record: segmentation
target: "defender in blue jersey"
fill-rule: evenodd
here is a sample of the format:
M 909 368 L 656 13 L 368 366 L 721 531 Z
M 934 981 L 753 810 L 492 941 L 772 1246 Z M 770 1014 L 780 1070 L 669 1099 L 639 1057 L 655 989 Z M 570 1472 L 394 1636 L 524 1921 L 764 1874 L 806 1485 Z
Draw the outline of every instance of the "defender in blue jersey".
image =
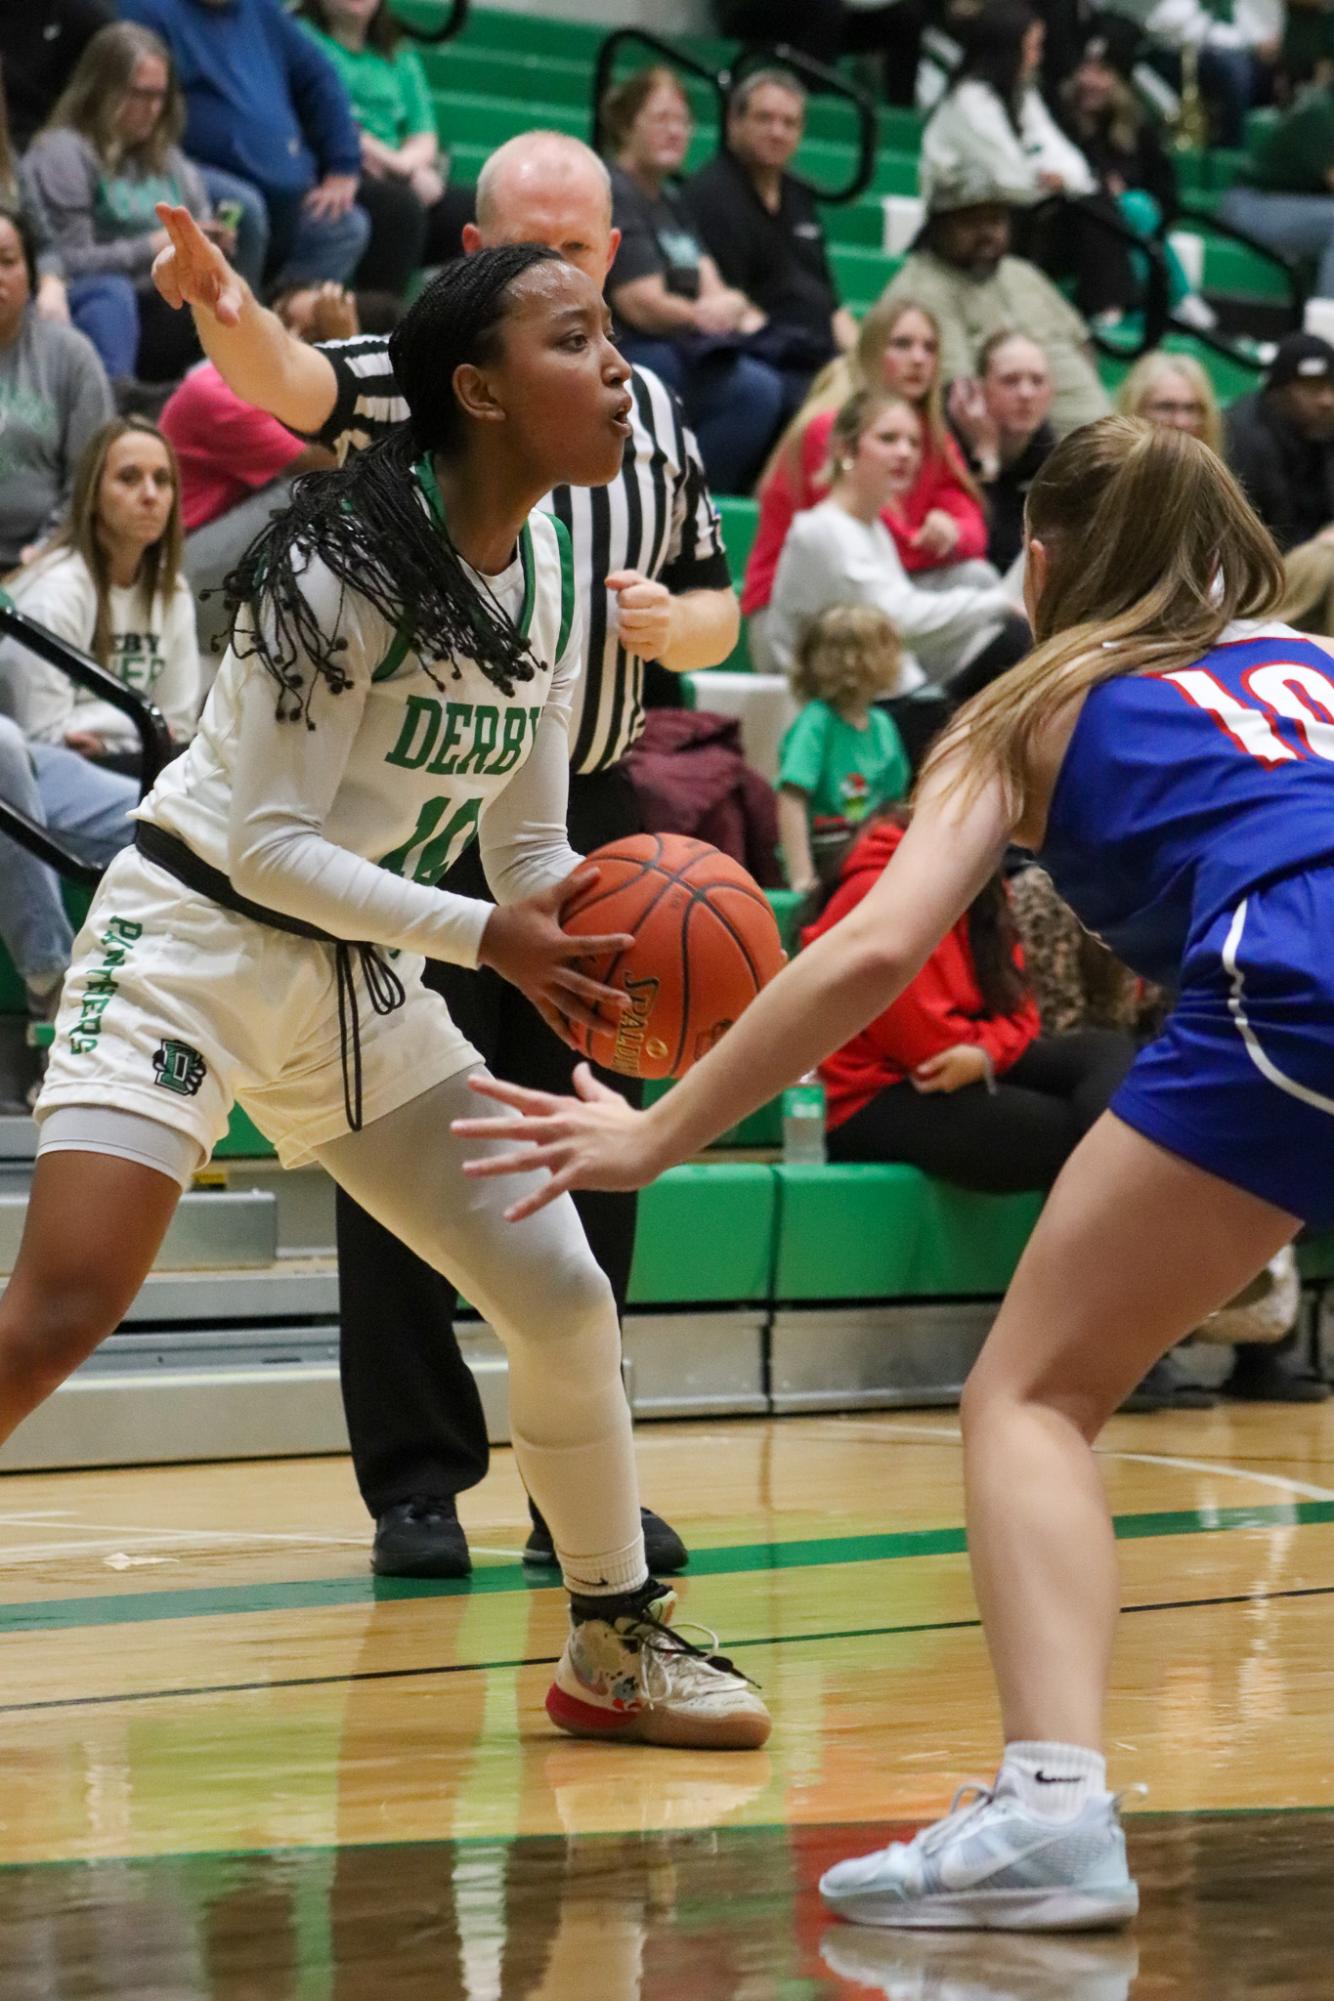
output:
M 905 987 L 1014 842 L 1037 851 L 1081 919 L 1134 967 L 1178 993 L 1172 1016 L 1057 1180 L 963 1397 L 969 1556 L 1001 1699 L 1006 1744 L 1000 1774 L 911 1841 L 834 1866 L 820 1885 L 828 1905 L 851 1921 L 883 1926 L 1075 1930 L 1127 1923 L 1139 1905 L 1102 1753 L 1102 1717 L 1119 1594 L 1113 1532 L 1091 1447 L 1101 1427 L 1151 1364 L 1257 1274 L 1305 1220 L 1334 1221 L 1334 656 L 1271 620 L 1283 583 L 1279 554 L 1218 458 L 1185 434 L 1111 417 L 1072 435 L 1048 458 L 1029 493 L 1026 592 L 1037 650 L 965 707 L 927 763 L 911 827 L 877 886 L 855 912 L 781 974 L 712 1054 L 648 1113 L 635 1113 L 581 1071 L 574 1101 L 482 1082 L 476 1088 L 524 1115 L 518 1125 L 471 1118 L 461 1132 L 526 1140 L 525 1150 L 471 1165 L 478 1176 L 547 1166 L 551 1182 L 510 1207 L 519 1218 L 572 1187 L 632 1187 L 697 1150 L 855 1035 Z

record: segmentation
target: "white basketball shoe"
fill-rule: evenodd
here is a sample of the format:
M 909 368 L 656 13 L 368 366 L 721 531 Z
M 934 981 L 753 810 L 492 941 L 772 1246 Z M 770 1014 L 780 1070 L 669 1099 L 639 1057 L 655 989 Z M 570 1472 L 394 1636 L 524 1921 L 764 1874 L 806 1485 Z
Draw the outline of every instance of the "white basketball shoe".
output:
M 1124 1839 L 1114 1795 L 1100 1794 L 1071 1819 L 1058 1821 L 1031 1814 L 1003 1773 L 994 1788 L 972 1784 L 959 1788 L 948 1816 L 903 1843 L 834 1865 L 821 1879 L 820 1891 L 828 1907 L 853 1923 L 894 1928 L 990 1929 L 1047 1932 L 1116 1929 L 1130 1922 L 1138 1910 L 1138 1891 L 1128 1872 Z

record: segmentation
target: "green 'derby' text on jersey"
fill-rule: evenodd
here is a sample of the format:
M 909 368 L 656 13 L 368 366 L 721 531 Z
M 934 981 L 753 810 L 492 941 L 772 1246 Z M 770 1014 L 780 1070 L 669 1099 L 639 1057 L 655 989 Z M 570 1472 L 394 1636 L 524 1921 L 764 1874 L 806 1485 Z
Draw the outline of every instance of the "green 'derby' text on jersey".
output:
M 573 865 L 563 829 L 564 797 L 548 799 L 525 774 L 542 730 L 565 736 L 583 645 L 565 530 L 551 516 L 535 511 L 522 531 L 514 560 L 502 575 L 472 580 L 500 604 L 527 641 L 538 670 L 507 696 L 468 658 L 423 663 L 392 624 L 313 557 L 299 584 L 325 632 L 337 631 L 348 643 L 337 657 L 351 684 L 339 694 L 317 681 L 307 722 L 277 719 L 278 688 L 259 660 L 227 651 L 190 749 L 162 772 L 139 815 L 179 836 L 202 858 L 230 875 L 240 853 L 284 849 L 307 873 L 328 866 L 327 844 L 370 862 L 406 884 L 435 885 L 472 838 L 481 836 L 486 854 L 488 813 L 506 854 L 517 857 L 515 894 L 529 894 Z M 401 943 L 472 964 L 486 906 L 459 945 L 421 940 L 420 899 L 399 899 L 414 920 Z M 281 907 L 302 910 L 301 884 L 282 879 Z M 394 894 L 385 883 L 376 901 L 393 907 Z M 434 484 L 424 467 L 418 471 L 428 492 Z

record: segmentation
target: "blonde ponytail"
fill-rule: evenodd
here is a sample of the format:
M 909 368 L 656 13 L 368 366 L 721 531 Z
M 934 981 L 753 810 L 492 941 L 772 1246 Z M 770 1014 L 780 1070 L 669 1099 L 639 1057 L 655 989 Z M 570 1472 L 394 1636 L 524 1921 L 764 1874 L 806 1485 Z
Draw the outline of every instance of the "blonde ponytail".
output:
M 927 760 L 926 774 L 949 757 L 967 794 L 999 777 L 1016 823 L 1028 805 L 1034 745 L 1041 730 L 1089 688 L 1119 675 L 1180 670 L 1210 650 L 1233 619 L 1273 616 L 1285 590 L 1281 555 L 1225 466 L 1205 445 L 1183 432 L 1113 415 L 1073 433 L 1049 456 L 1029 491 L 1026 532 L 1045 546 L 1049 570 L 1036 613 L 1036 649 L 964 706 Z

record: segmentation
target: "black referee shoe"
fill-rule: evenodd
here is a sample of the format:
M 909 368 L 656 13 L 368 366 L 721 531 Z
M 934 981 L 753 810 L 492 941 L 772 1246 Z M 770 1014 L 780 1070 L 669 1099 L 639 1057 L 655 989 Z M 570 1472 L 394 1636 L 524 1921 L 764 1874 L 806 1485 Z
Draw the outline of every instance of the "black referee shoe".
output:
M 680 1536 L 664 1520 L 647 1508 L 641 1508 L 647 1566 L 652 1577 L 680 1572 L 689 1562 L 689 1553 Z M 522 1562 L 528 1567 L 557 1568 L 557 1561 L 550 1529 L 530 1500 L 529 1508 L 534 1526 L 522 1553 Z
M 387 1509 L 378 1517 L 370 1565 L 376 1575 L 410 1578 L 463 1578 L 470 1574 L 472 1566 L 466 1536 L 458 1519 L 454 1497 L 414 1496 Z

